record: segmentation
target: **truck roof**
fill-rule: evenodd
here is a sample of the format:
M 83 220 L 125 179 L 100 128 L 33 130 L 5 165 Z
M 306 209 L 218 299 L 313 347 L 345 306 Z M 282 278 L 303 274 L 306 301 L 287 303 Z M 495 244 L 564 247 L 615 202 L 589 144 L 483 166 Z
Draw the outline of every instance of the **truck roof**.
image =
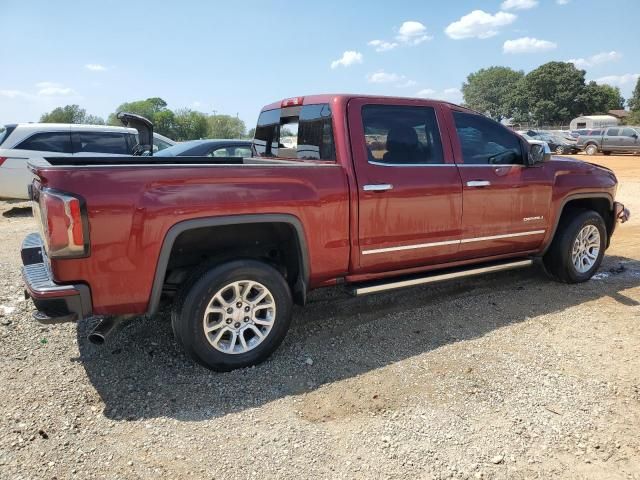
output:
M 320 104 L 323 103 L 346 102 L 354 98 L 383 99 L 392 99 L 402 101 L 412 100 L 415 101 L 429 101 L 452 105 L 459 107 L 459 105 L 443 100 L 415 97 L 388 96 L 380 95 L 356 94 L 347 94 L 341 93 L 339 94 L 318 94 L 285 98 L 279 101 L 274 102 L 262 108 L 262 111 L 277 109 L 282 107 L 285 102 L 289 102 L 287 106 Z

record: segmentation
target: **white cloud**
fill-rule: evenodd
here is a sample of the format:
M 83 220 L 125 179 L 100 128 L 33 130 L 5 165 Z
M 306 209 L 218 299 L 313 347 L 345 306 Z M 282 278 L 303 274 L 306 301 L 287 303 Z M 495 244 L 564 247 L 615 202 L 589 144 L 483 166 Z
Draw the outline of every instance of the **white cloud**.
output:
M 368 42 L 368 45 L 374 47 L 376 52 L 383 52 L 391 50 L 397 47 L 399 43 L 393 42 L 389 42 L 382 40 L 373 40 Z
M 538 0 L 504 0 L 500 7 L 504 10 L 524 10 L 533 8 L 538 6 Z
M 74 94 L 76 92 L 72 89 L 53 82 L 40 82 L 35 85 L 38 89 L 37 95 L 42 96 L 66 96 Z
M 85 68 L 91 71 L 97 72 L 106 71 L 107 69 L 106 67 L 100 64 L 99 64 L 90 63 L 85 65 Z
M 404 44 L 414 46 L 424 42 L 424 41 L 431 40 L 433 37 L 427 34 L 427 30 L 426 26 L 419 22 L 415 21 L 405 21 L 398 30 L 398 34 L 395 39 Z
M 503 45 L 503 52 L 508 54 L 529 53 L 548 51 L 557 48 L 557 44 L 546 40 L 541 40 L 530 37 L 523 37 L 518 39 L 505 41 Z
M 415 96 L 426 98 L 431 98 L 436 94 L 436 90 L 435 90 L 428 88 L 427 89 L 423 89 L 417 92 Z
M 396 86 L 399 88 L 407 88 L 412 87 L 417 85 L 417 82 L 413 80 L 406 80 L 406 81 L 401 83 Z
M 569 59 L 568 62 L 573 63 L 576 67 L 581 68 L 585 68 L 594 66 L 613 61 L 618 61 L 623 55 L 616 51 L 611 51 L 609 52 L 602 52 L 591 56 L 587 58 Z
M 462 103 L 462 92 L 457 88 L 447 88 L 440 91 L 429 88 L 419 90 L 416 94 L 417 97 L 433 99 L 448 101 L 454 103 Z
M 0 90 L 0 96 L 1 96 L 12 99 L 17 98 L 30 98 L 33 97 L 29 94 L 25 92 L 17 90 Z
M 370 83 L 393 83 L 402 81 L 405 77 L 401 75 L 394 73 L 388 73 L 382 70 L 367 75 L 367 81 Z
M 611 75 L 602 77 L 595 80 L 598 84 L 607 84 L 615 86 L 623 87 L 627 85 L 634 84 L 637 82 L 640 77 L 640 73 L 626 73 L 628 74 L 616 75 Z
M 566 5 L 571 1 L 569 0 L 556 0 L 556 3 L 559 5 Z
M 337 67 L 341 66 L 346 67 L 350 66 L 354 64 L 359 64 L 363 62 L 363 56 L 360 52 L 349 50 L 350 51 L 345 51 L 340 59 L 336 60 L 331 63 L 331 69 L 339 68 Z
M 499 33 L 499 29 L 514 22 L 518 17 L 514 14 L 503 12 L 499 12 L 493 15 L 481 10 L 475 10 L 445 27 L 445 32 L 450 38 L 455 39 L 477 38 L 484 39 L 492 37 Z

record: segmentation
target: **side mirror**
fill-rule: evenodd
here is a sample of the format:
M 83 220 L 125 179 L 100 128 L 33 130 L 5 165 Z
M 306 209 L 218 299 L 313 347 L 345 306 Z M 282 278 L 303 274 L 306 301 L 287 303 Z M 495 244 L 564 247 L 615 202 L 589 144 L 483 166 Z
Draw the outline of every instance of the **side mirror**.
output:
M 551 158 L 551 152 L 549 147 L 546 142 L 536 143 L 538 142 L 530 144 L 529 148 L 528 157 L 528 165 L 531 166 L 543 163 Z
M 635 133 L 631 135 L 632 138 L 637 139 L 638 139 L 638 134 L 635 134 Z

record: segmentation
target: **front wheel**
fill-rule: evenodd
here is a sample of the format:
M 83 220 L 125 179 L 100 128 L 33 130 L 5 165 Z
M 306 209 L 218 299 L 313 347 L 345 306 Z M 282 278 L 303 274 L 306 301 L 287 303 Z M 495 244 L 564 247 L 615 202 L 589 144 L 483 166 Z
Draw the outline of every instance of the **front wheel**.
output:
M 565 153 L 565 150 L 563 146 L 557 146 L 555 150 L 555 153 L 561 155 Z
M 603 219 L 597 212 L 589 210 L 577 210 L 566 214 L 560 224 L 550 247 L 543 259 L 546 270 L 555 278 L 566 283 L 578 283 L 587 281 L 595 274 L 602 261 L 606 244 L 606 229 Z
M 252 260 L 237 260 L 210 269 L 185 284 L 184 290 L 179 296 L 172 313 L 172 324 L 176 337 L 190 356 L 208 368 L 218 371 L 227 371 L 261 363 L 279 346 L 286 334 L 291 320 L 292 300 L 288 284 L 279 272 L 267 264 Z
M 588 155 L 592 156 L 597 154 L 598 152 L 597 146 L 592 144 L 585 146 L 585 153 Z

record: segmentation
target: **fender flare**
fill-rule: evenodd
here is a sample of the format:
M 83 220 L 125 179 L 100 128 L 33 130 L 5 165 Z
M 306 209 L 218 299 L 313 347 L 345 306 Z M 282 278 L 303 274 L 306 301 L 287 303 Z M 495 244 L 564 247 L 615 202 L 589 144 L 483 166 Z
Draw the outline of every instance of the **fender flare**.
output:
M 173 225 L 165 235 L 158 259 L 147 310 L 147 315 L 154 315 L 158 309 L 164 283 L 165 276 L 173 246 L 179 235 L 187 231 L 200 228 L 247 224 L 270 223 L 283 223 L 293 227 L 297 237 L 300 272 L 295 284 L 296 291 L 301 295 L 301 301 L 304 302 L 309 282 L 310 271 L 306 238 L 303 226 L 298 218 L 290 214 L 249 214 L 245 215 L 238 215 L 214 217 L 208 217 L 185 220 Z
M 566 205 L 570 202 L 574 200 L 586 199 L 601 198 L 606 199 L 609 203 L 610 210 L 613 210 L 614 201 L 610 194 L 603 192 L 595 192 L 591 193 L 583 193 L 570 195 L 564 198 L 561 203 L 556 216 L 549 240 L 540 255 L 544 256 L 550 247 L 556 234 L 560 219 Z

